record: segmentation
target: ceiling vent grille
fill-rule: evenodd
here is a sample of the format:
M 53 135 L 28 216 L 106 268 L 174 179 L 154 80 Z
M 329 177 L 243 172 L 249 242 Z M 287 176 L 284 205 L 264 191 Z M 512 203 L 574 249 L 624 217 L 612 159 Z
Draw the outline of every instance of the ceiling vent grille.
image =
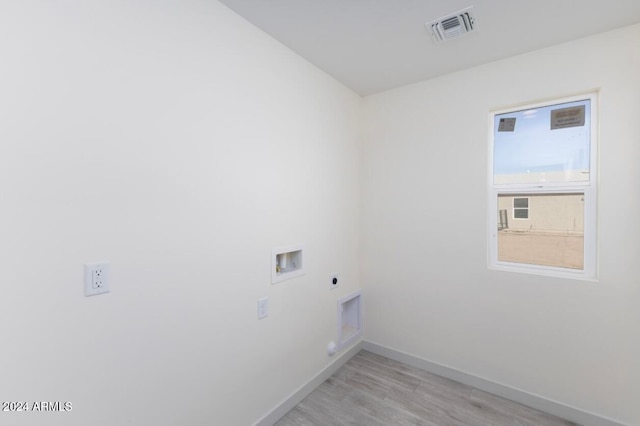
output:
M 476 21 L 472 6 L 455 13 L 447 15 L 425 24 L 435 42 L 443 42 L 453 38 L 459 37 L 472 31 L 476 28 Z

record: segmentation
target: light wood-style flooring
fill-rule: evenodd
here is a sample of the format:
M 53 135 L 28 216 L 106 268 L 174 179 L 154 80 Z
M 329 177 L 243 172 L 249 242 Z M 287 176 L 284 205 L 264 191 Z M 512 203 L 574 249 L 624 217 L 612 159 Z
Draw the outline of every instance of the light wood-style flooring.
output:
M 530 426 L 573 425 L 576 424 L 471 387 L 389 359 L 366 351 L 361 351 L 280 420 L 275 426 L 320 426 L 347 425 L 380 426 L 412 425 L 455 426 L 465 425 L 480 426 Z

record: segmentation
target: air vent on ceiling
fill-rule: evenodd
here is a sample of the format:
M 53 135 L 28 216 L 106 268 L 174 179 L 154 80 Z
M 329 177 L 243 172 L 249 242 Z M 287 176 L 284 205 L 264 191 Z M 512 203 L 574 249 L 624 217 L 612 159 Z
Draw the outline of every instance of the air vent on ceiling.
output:
M 475 16 L 472 7 L 467 8 L 455 13 L 447 15 L 425 24 L 432 36 L 434 41 L 441 42 L 466 34 L 474 30 L 476 26 Z

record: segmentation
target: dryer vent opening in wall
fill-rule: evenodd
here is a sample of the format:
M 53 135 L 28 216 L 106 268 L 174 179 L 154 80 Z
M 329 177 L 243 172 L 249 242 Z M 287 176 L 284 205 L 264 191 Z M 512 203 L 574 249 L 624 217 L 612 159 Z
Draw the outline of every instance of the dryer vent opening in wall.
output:
M 338 347 L 339 349 L 343 348 L 358 338 L 362 333 L 362 316 L 361 295 L 361 291 L 357 291 L 338 300 Z
M 425 24 L 435 42 L 442 42 L 464 35 L 476 29 L 476 21 L 473 7 L 469 7 L 458 12 L 441 17 Z

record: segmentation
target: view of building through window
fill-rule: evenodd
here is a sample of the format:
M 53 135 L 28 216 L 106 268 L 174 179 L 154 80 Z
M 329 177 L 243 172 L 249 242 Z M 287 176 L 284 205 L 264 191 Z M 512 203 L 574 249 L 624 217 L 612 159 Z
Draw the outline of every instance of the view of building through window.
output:
M 490 232 L 493 236 L 490 250 L 492 261 L 512 265 L 563 268 L 574 271 L 593 271 L 595 266 L 588 263 L 596 261 L 592 251 L 596 222 L 585 222 L 589 212 L 593 212 L 595 196 L 595 181 L 593 177 L 591 127 L 592 113 L 591 99 L 579 99 L 500 113 L 493 115 L 492 164 L 491 216 L 497 219 L 497 227 Z M 590 237 L 585 239 L 585 232 Z
M 570 194 L 536 194 L 498 195 L 498 260 L 502 261 L 578 269 L 583 269 L 584 255 L 584 193 L 572 193 Z

